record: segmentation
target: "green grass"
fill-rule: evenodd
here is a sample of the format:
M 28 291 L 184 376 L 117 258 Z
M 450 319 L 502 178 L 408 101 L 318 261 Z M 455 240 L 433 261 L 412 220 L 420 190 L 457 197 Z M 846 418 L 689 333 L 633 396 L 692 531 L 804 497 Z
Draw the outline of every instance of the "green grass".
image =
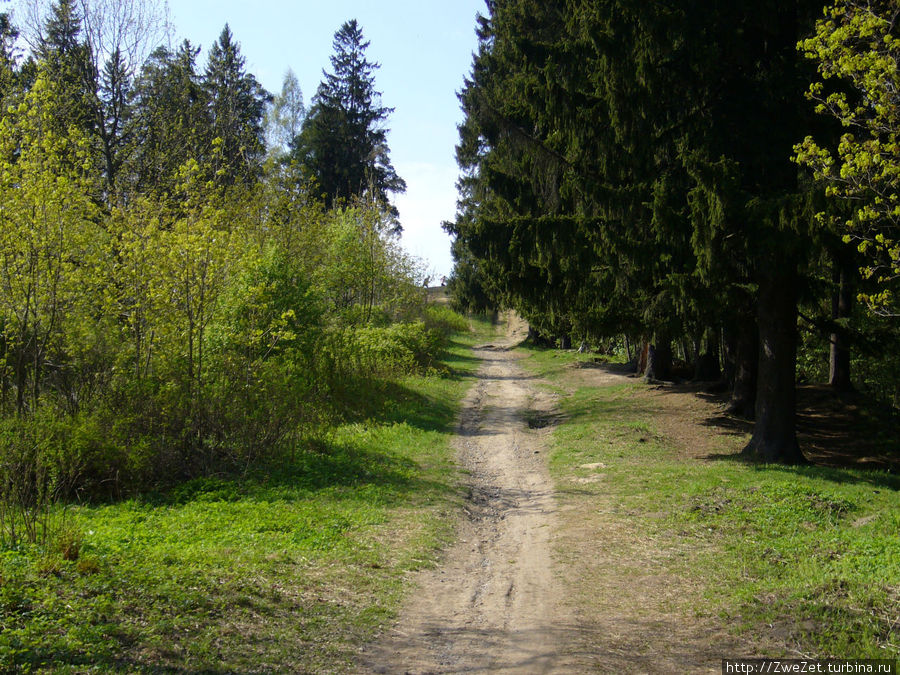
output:
M 294 461 L 238 479 L 196 479 L 168 493 L 111 505 L 67 508 L 66 527 L 50 551 L 22 548 L 0 552 L 0 671 L 72 673 L 269 672 L 338 672 L 351 668 L 360 646 L 375 636 L 395 614 L 404 593 L 409 572 L 432 563 L 439 548 L 451 538 L 458 493 L 450 443 L 459 403 L 477 367 L 466 348 L 492 329 L 482 322 L 473 334 L 460 337 L 450 346 L 442 375 L 403 378 L 380 386 L 351 422 L 335 430 L 323 453 L 299 452 Z
M 716 615 L 745 636 L 768 636 L 784 646 L 786 654 L 841 658 L 898 658 L 900 649 L 900 477 L 883 472 L 815 467 L 787 467 L 744 463 L 734 454 L 740 443 L 725 438 L 711 460 L 685 459 L 654 426 L 656 400 L 636 395 L 642 384 L 635 380 L 609 387 L 566 388 L 565 367 L 577 356 L 533 349 L 525 363 L 564 395 L 560 404 L 564 423 L 555 430 L 551 469 L 565 500 L 590 499 L 590 494 L 609 496 L 621 517 L 638 518 L 647 534 L 682 552 L 667 562 L 672 572 L 700 581 L 705 590 L 699 613 Z M 604 479 L 597 483 L 575 482 L 593 471 L 582 466 L 601 462 Z

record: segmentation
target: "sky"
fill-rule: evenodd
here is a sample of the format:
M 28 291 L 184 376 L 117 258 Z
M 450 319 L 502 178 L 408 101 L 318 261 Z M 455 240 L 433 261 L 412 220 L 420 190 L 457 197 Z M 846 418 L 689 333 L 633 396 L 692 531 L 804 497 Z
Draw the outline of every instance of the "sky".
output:
M 330 0 L 313 2 L 304 0 L 168 0 L 177 45 L 184 37 L 203 48 L 199 61 L 203 65 L 209 49 L 227 21 L 246 61 L 246 67 L 271 93 L 279 92 L 288 67 L 297 75 L 307 106 L 330 64 L 333 35 L 348 19 L 356 18 L 370 44 L 366 57 L 382 65 L 375 75 L 375 88 L 382 93 L 382 104 L 396 109 L 388 121 L 391 162 L 407 184 L 407 193 L 394 198 L 404 230 L 401 242 L 410 253 L 422 259 L 435 280 L 451 272 L 450 240 L 440 227 L 442 221 L 453 219 L 455 213 L 457 168 L 454 154 L 462 115 L 456 95 L 469 71 L 477 42 L 475 34 L 477 12 L 485 13 L 485 0 Z

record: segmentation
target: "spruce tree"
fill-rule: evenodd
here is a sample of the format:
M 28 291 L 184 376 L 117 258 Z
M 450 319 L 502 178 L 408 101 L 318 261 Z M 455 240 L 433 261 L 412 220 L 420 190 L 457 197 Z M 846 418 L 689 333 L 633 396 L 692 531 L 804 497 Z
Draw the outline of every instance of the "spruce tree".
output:
M 37 52 L 38 59 L 42 62 L 44 71 L 56 87 L 55 117 L 64 129 L 71 124 L 90 134 L 97 130 L 94 112 L 96 105 L 94 98 L 96 77 L 90 56 L 89 48 L 82 37 L 82 19 L 74 0 L 58 0 L 51 8 Z
M 235 41 L 227 23 L 218 39 L 211 49 L 204 77 L 204 86 L 208 102 L 212 136 L 222 142 L 221 155 L 223 165 L 218 172 L 218 178 L 223 184 L 230 185 L 236 183 L 250 184 L 258 177 L 265 151 L 263 120 L 266 104 L 272 99 L 252 74 L 246 72 L 244 68 L 245 58 L 241 55 L 239 44 Z
M 18 32 L 12 23 L 8 14 L 0 11 L 0 104 L 6 107 L 4 102 L 9 94 L 15 89 L 17 81 L 17 54 L 15 43 L 18 36 Z
M 768 3 L 764 11 L 752 11 L 747 3 L 723 5 L 706 1 L 650 3 L 627 0 L 610 2 L 540 3 L 530 0 L 497 0 L 480 26 L 481 47 L 461 98 L 466 115 L 459 148 L 463 194 L 454 232 L 503 291 L 503 298 L 533 322 L 541 322 L 556 332 L 571 328 L 599 335 L 635 331 L 656 339 L 659 355 L 674 338 L 692 331 L 695 345 L 705 333 L 731 335 L 743 354 L 735 384 L 745 391 L 757 381 L 755 434 L 747 453 L 767 460 L 802 461 L 794 431 L 794 382 L 799 265 L 811 247 L 806 194 L 790 161 L 791 144 L 805 123 L 794 44 L 814 8 L 812 2 Z M 747 317 L 759 313 L 755 326 Z
M 157 49 L 147 61 L 135 86 L 135 104 L 137 112 L 137 133 L 142 140 L 133 161 L 132 178 L 140 191 L 166 192 L 172 190 L 178 169 L 189 159 L 203 160 L 209 151 L 212 135 L 207 98 L 196 64 L 199 49 L 186 40 L 173 52 L 163 47 Z
M 328 206 L 357 197 L 372 199 L 388 207 L 388 194 L 405 192 L 406 184 L 397 174 L 389 159 L 385 122 L 393 109 L 381 105 L 379 92 L 375 91 L 374 74 L 380 65 L 366 60 L 365 52 L 370 43 L 364 40 L 363 33 L 356 20 L 349 20 L 335 34 L 333 43 L 334 53 L 331 57 L 332 72 L 323 72 L 325 78 L 320 84 L 301 132 L 294 142 L 294 156 L 316 180 Z

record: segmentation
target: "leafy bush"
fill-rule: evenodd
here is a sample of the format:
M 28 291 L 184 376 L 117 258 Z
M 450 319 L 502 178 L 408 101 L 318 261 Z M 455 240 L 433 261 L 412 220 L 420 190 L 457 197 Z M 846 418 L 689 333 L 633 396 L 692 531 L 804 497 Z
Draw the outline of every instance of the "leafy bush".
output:
M 24 543 L 45 545 L 53 535 L 52 507 L 59 493 L 59 485 L 65 478 L 65 469 L 60 465 L 58 448 L 64 443 L 66 430 L 59 420 L 46 414 L 34 417 L 12 418 L 0 421 L 0 545 L 17 546 Z
M 374 375 L 384 375 L 420 372 L 431 366 L 443 347 L 443 335 L 435 330 L 428 330 L 423 320 L 412 323 L 397 323 L 385 327 L 373 326 L 365 326 L 354 329 L 352 336 L 352 357 L 358 372 Z
M 427 329 L 439 332 L 446 337 L 453 333 L 463 333 L 469 330 L 468 320 L 464 317 L 446 305 L 431 304 L 425 308 L 422 318 Z

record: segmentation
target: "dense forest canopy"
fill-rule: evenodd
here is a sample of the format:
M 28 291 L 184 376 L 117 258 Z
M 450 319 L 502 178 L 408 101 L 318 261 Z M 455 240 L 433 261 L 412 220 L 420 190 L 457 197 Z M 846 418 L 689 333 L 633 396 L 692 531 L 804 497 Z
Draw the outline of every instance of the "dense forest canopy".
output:
M 457 152 L 461 173 L 458 217 L 445 227 L 455 236 L 456 271 L 450 284 L 460 307 L 512 306 L 540 332 L 565 344 L 573 338 L 598 342 L 623 334 L 626 343 L 651 342 L 650 376 L 669 379 L 674 347 L 708 379 L 724 368 L 723 380 L 733 391 L 731 411 L 755 418 L 755 431 L 746 453 L 767 460 L 803 462 L 794 427 L 796 377 L 828 378 L 836 389 L 864 386 L 897 406 L 900 392 L 892 375 L 897 365 L 897 175 L 896 104 L 897 65 L 896 4 L 841 0 L 824 11 L 820 0 L 781 2 L 538 2 L 534 0 L 490 0 L 479 25 L 480 46 L 460 97 L 465 116 Z

